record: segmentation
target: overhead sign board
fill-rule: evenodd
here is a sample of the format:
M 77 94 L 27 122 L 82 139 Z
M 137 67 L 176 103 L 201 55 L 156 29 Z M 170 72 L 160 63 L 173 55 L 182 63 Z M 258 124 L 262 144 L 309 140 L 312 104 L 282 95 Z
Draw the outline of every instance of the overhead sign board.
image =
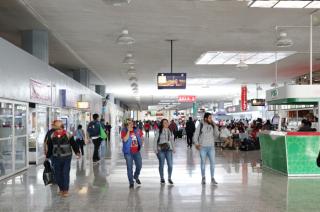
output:
M 182 95 L 178 96 L 178 102 L 182 103 L 186 102 L 187 103 L 192 103 L 196 101 L 196 96 L 186 95 Z

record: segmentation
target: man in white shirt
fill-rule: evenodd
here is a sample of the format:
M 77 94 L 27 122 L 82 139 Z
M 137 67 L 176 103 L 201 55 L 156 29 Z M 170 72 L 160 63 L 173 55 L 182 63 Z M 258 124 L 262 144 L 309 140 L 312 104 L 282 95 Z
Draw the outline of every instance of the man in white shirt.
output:
M 222 146 L 222 148 L 224 148 L 228 147 L 233 148 L 233 144 L 232 135 L 230 129 L 230 127 L 223 126 L 220 133 L 220 136 L 221 140 L 225 143 Z

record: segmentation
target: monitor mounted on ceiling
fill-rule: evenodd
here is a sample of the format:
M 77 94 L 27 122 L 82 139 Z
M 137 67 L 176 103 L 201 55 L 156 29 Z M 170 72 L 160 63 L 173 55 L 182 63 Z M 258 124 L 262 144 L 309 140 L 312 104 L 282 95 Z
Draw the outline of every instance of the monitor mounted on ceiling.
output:
M 158 73 L 157 77 L 157 81 L 158 89 L 186 89 L 186 73 Z

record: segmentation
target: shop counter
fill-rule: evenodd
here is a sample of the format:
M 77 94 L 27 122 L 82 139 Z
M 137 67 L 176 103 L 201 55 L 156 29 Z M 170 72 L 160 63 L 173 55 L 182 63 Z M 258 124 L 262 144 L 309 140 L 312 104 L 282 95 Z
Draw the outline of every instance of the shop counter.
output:
M 261 156 L 263 168 L 267 168 L 279 172 L 288 176 L 320 176 L 320 168 L 317 166 L 316 161 L 320 148 L 320 132 L 285 132 L 269 131 L 265 131 L 260 133 L 259 137 L 261 148 Z

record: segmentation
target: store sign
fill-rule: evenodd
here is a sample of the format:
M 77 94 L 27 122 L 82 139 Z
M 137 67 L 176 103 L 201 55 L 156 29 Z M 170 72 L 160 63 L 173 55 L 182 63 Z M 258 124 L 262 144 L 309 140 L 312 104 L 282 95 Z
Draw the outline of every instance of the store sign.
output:
M 237 109 L 237 107 L 235 106 L 228 106 L 230 107 L 226 107 L 226 112 L 229 113 L 233 113 L 238 112 Z
M 271 97 L 274 98 L 278 96 L 279 94 L 279 93 L 278 89 L 275 89 L 271 91 Z
M 77 108 L 80 109 L 89 109 L 89 102 L 77 102 Z M 106 109 L 105 106 L 104 108 Z
M 30 82 L 30 99 L 33 100 L 43 102 L 51 102 L 51 86 L 52 85 L 37 81 L 31 79 Z
M 182 103 L 186 102 L 188 103 L 192 103 L 196 101 L 196 96 L 185 95 L 182 95 L 178 96 L 178 102 Z
M 241 109 L 242 111 L 246 111 L 248 109 L 247 96 L 247 86 L 245 85 L 244 84 L 241 88 Z

